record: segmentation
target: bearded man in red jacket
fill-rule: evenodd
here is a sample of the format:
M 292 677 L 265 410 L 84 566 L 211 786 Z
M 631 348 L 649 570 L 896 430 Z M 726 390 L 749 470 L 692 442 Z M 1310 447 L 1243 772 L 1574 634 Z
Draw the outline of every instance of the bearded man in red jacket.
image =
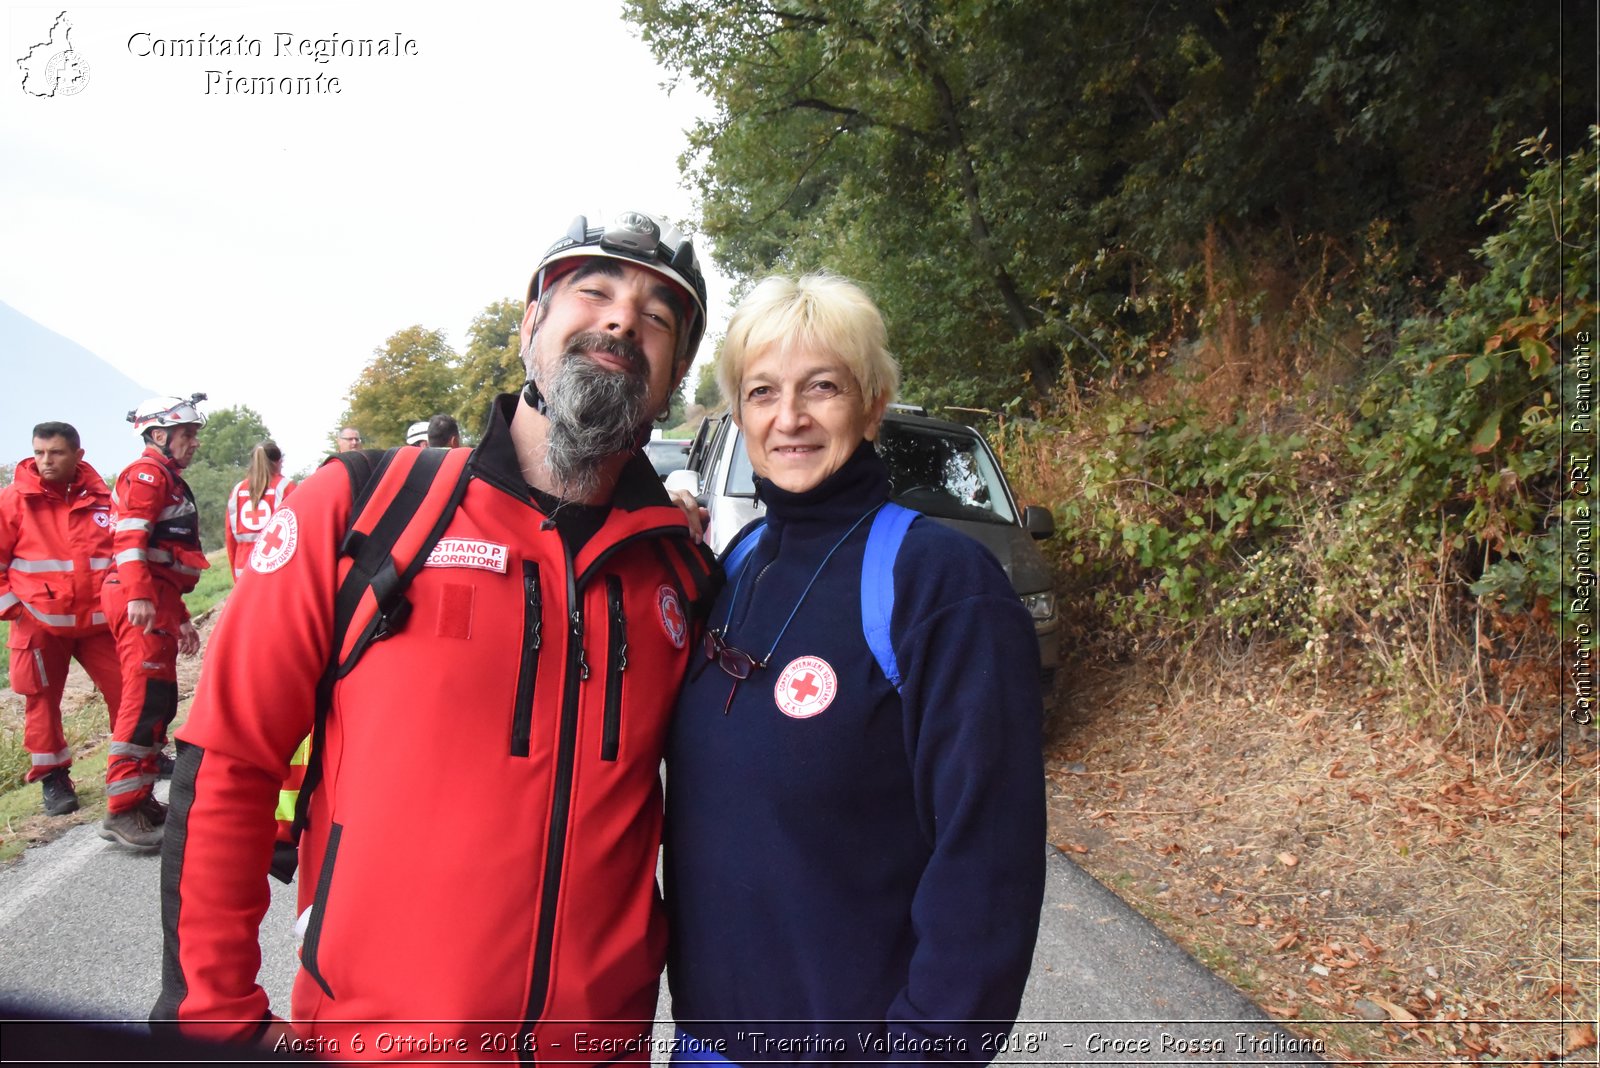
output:
M 647 1061 L 667 930 L 655 877 L 662 818 L 660 764 L 669 710 L 692 655 L 696 612 L 715 593 L 715 565 L 641 451 L 655 414 L 665 411 L 690 364 L 706 322 L 706 287 L 690 241 L 650 215 L 628 212 L 606 227 L 579 217 L 534 268 L 521 333 L 527 383 L 494 403 L 478 446 L 433 459 L 465 462 L 465 488 L 403 595 L 410 610 L 318 697 L 335 638 L 335 592 L 352 565 L 341 553 L 356 508 L 350 468 L 337 458 L 302 482 L 262 534 L 215 633 L 178 749 L 162 863 L 164 982 L 151 1018 L 177 1021 L 185 1034 L 351 1058 L 433 1057 L 551 1063 Z M 259 924 L 267 907 L 277 799 L 292 756 L 309 733 L 321 781 L 300 799 L 308 816 L 299 846 L 300 961 L 286 1023 L 257 981 Z M 404 523 L 412 509 L 393 504 L 382 521 Z M 382 479 L 367 502 L 401 496 Z M 400 449 L 386 464 L 415 460 L 419 449 Z

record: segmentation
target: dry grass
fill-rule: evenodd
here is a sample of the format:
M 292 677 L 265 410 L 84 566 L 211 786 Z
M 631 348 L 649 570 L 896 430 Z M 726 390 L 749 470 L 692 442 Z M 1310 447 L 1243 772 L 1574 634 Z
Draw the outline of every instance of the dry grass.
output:
M 1317 686 L 1296 682 L 1287 665 L 1262 654 L 1163 681 L 1148 664 L 1097 672 L 1060 702 L 1066 717 L 1055 724 L 1050 751 L 1052 840 L 1202 960 L 1235 962 L 1227 977 L 1296 1029 L 1325 1040 L 1334 1057 L 1541 1061 L 1571 1053 L 1591 1057 L 1596 1001 L 1597 749 L 1594 733 L 1562 735 L 1555 708 L 1457 717 L 1448 729 L 1427 731 L 1389 695 L 1342 682 Z M 1370 1021 L 1338 1026 L 1315 1021 Z

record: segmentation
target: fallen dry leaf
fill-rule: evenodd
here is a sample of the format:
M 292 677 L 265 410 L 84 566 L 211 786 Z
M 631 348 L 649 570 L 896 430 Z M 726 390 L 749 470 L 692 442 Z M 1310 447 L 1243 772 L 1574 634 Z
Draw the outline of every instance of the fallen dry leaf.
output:
M 1570 1054 L 1579 1050 L 1593 1047 L 1597 1044 L 1595 1031 L 1593 1025 L 1586 1023 L 1579 1023 L 1569 1026 L 1566 1032 L 1566 1053 Z
M 1286 852 L 1280 852 L 1276 854 L 1276 858 L 1283 866 L 1291 868 L 1299 864 L 1299 859 L 1296 855 Z
M 1389 1015 L 1390 1020 L 1399 1020 L 1403 1023 L 1416 1023 L 1416 1018 L 1404 1009 L 1391 1001 L 1385 1001 L 1376 994 L 1366 994 L 1366 998 Z

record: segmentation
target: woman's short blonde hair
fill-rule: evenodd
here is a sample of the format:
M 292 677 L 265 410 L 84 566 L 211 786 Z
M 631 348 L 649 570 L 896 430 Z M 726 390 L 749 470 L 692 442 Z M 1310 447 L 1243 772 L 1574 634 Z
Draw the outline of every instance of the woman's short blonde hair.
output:
M 737 307 L 728 324 L 716 370 L 717 382 L 726 404 L 737 415 L 740 410 L 740 384 L 747 361 L 770 349 L 823 351 L 838 357 L 852 373 L 862 393 L 864 410 L 881 400 L 885 404 L 893 401 L 899 386 L 899 366 L 888 350 L 886 327 L 878 307 L 858 284 L 830 272 L 814 272 L 793 278 L 776 274 L 761 281 Z

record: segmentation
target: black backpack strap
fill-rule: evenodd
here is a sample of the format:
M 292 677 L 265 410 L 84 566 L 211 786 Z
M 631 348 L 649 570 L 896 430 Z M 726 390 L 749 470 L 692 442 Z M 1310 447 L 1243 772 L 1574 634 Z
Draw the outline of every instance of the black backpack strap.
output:
M 470 450 L 400 447 L 381 454 L 371 450 L 337 455 L 352 480 L 352 519 L 340 546 L 340 557 L 351 559 L 335 594 L 333 630 L 329 661 L 317 685 L 310 755 L 296 804 L 292 833 L 296 842 L 309 819 L 309 801 L 323 774 L 321 761 L 333 686 L 354 668 L 369 645 L 401 630 L 412 607 L 404 592 L 442 536 L 467 489 L 471 477 Z

